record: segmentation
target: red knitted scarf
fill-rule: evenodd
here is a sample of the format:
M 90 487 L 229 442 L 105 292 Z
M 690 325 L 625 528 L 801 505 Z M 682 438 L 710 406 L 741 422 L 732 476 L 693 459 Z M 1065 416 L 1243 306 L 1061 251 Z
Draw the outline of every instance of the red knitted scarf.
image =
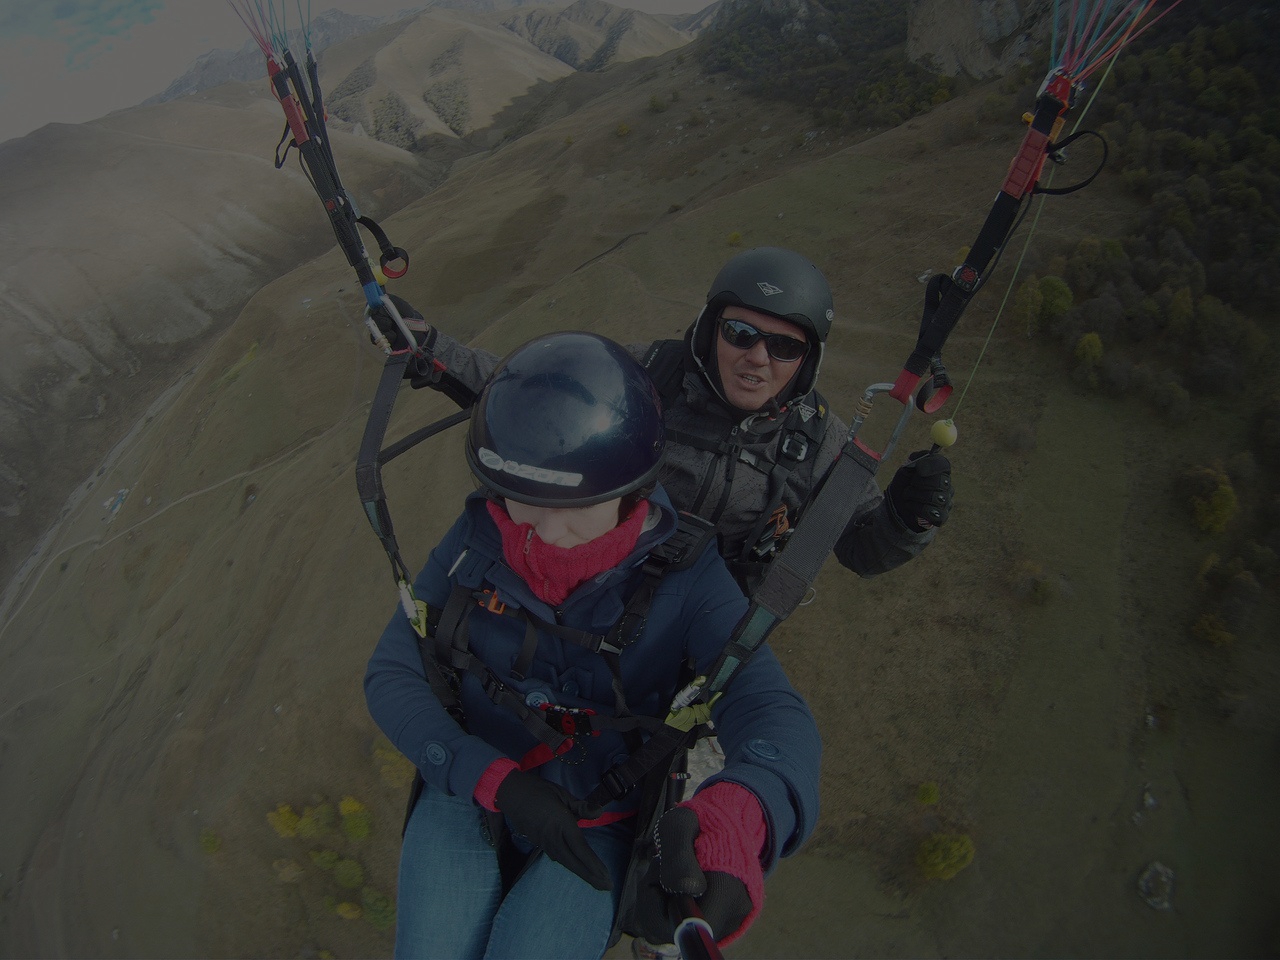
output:
M 581 584 L 597 574 L 615 567 L 634 549 L 648 513 L 648 501 L 641 498 L 628 516 L 616 527 L 592 541 L 567 548 L 547 544 L 538 537 L 530 524 L 514 522 L 503 507 L 491 501 L 487 502 L 488 510 L 501 535 L 504 557 L 510 567 L 523 579 L 538 598 L 557 607 Z

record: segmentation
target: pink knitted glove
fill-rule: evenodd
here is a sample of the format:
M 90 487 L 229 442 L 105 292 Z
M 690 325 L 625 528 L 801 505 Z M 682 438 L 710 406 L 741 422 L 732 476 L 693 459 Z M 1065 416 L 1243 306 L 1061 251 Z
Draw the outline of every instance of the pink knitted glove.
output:
M 473 795 L 476 802 L 487 811 L 498 812 L 496 801 L 496 795 L 499 787 L 508 774 L 519 769 L 519 765 L 513 760 L 504 757 L 495 760 L 490 764 L 478 782 Z
M 759 914 L 764 901 L 764 882 L 760 856 L 767 838 L 767 830 L 762 808 L 754 794 L 740 785 L 726 781 L 720 781 L 701 791 L 688 801 L 679 805 L 693 810 L 698 818 L 700 830 L 694 841 L 694 851 L 698 864 L 704 873 L 723 872 L 739 880 L 746 888 L 751 904 L 751 910 L 737 929 L 727 934 L 716 930 L 721 946 L 728 945 L 741 937 Z

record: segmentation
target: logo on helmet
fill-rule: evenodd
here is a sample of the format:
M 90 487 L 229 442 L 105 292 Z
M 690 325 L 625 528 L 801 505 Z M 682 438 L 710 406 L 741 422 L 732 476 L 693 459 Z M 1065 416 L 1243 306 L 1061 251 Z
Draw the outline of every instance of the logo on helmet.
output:
M 757 282 L 757 286 L 766 297 L 771 296 L 785 292 L 782 288 L 776 286 L 766 281 Z
M 477 457 L 484 466 L 490 469 L 537 482 L 569 487 L 578 487 L 582 482 L 583 474 L 558 471 L 519 463 L 505 459 L 487 448 L 481 447 L 477 452 Z

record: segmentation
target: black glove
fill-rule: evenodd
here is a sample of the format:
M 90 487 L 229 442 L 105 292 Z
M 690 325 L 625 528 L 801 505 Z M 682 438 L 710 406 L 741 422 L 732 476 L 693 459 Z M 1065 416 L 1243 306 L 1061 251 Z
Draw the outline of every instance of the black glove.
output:
M 885 495 L 890 507 L 898 519 L 908 528 L 918 533 L 924 532 L 930 528 L 943 525 L 949 516 L 953 495 L 950 462 L 942 453 L 923 451 L 912 452 L 905 464 L 898 469 L 889 485 Z
M 653 945 L 672 943 L 676 927 L 685 916 L 680 903 L 687 896 L 695 899 L 705 919 L 718 940 L 737 932 L 753 909 L 745 883 L 730 874 L 718 871 L 703 872 L 696 858 L 694 842 L 701 829 L 697 814 L 687 807 L 676 806 L 659 819 L 655 834 L 658 851 L 637 891 L 634 909 L 634 932 Z
M 554 860 L 569 869 L 598 890 L 607 891 L 612 889 L 612 880 L 605 865 L 588 845 L 585 836 L 576 822 L 580 819 L 592 819 L 600 815 L 601 807 L 575 797 L 559 786 L 528 772 L 514 770 L 501 781 L 495 796 L 496 805 L 509 821 L 513 832 L 524 837 Z

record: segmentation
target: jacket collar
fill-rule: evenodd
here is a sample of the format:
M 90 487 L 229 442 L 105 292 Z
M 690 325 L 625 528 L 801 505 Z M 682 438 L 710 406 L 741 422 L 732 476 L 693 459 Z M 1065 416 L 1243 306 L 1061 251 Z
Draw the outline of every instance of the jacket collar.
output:
M 650 512 L 634 548 L 618 566 L 595 577 L 578 587 L 561 608 L 566 607 L 597 590 L 611 587 L 623 582 L 653 549 L 673 535 L 677 527 L 677 513 L 664 489 L 659 484 L 649 496 Z M 467 496 L 463 509 L 471 523 L 471 531 L 466 550 L 477 550 L 501 569 L 490 569 L 490 577 L 498 587 L 510 591 L 512 598 L 529 609 L 548 608 L 504 562 L 500 535 L 485 505 L 487 497 L 483 491 L 475 491 Z

